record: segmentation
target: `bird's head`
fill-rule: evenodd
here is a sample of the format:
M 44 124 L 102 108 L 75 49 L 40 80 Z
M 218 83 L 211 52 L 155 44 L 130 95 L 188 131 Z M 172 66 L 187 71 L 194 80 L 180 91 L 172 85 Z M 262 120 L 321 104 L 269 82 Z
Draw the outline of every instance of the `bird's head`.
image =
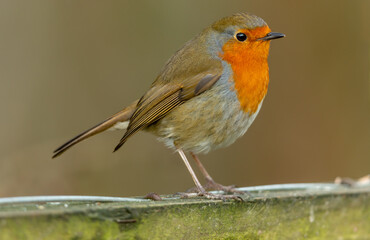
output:
M 240 13 L 227 17 L 223 18 L 214 23 L 207 29 L 203 32 L 208 35 L 207 40 L 208 48 L 212 55 L 220 57 L 228 62 L 234 62 L 245 61 L 251 58 L 258 57 L 267 59 L 269 50 L 269 46 L 270 40 L 281 38 L 285 36 L 283 33 L 272 32 L 266 23 L 263 19 L 254 15 L 244 13 Z

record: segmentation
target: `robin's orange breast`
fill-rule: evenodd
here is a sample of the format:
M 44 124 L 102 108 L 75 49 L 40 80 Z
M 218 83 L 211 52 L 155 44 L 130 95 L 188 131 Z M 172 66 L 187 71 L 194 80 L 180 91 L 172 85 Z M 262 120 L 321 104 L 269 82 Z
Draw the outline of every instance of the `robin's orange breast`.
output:
M 248 42 L 242 43 L 233 40 L 226 42 L 223 48 L 223 53 L 220 54 L 220 57 L 231 65 L 233 75 L 230 80 L 234 82 L 234 89 L 237 93 L 238 99 L 243 110 L 244 111 L 252 114 L 256 112 L 260 103 L 264 98 L 267 92 L 269 80 L 268 65 L 267 59 L 269 51 L 269 41 L 258 41 L 256 39 L 265 35 L 271 30 L 266 26 L 250 30 L 241 30 L 248 35 Z

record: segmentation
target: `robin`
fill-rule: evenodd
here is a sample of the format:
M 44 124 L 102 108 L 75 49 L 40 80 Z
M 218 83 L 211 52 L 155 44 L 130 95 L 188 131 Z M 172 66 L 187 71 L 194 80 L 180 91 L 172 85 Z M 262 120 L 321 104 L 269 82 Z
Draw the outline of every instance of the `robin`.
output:
M 281 38 L 286 35 L 276 32 L 272 32 L 264 20 L 254 15 L 243 13 L 239 13 L 219 20 L 214 23 L 188 42 L 169 59 L 149 89 L 141 98 L 99 124 L 81 133 L 58 148 L 54 152 L 53 158 L 58 156 L 77 143 L 98 133 L 111 129 L 121 129 L 126 131 L 114 151 L 116 151 L 133 135 L 141 130 L 151 132 L 168 147 L 177 151 L 180 155 L 192 177 L 197 189 L 198 195 L 213 199 L 235 198 L 234 195 L 217 195 L 209 193 L 200 183 L 186 157 L 185 152 L 190 153 L 207 181 L 207 186 L 226 192 L 235 192 L 234 188 L 216 183 L 208 173 L 196 155 L 230 145 L 245 133 L 256 117 L 260 109 L 268 88 L 269 78 L 268 59 L 270 40 Z

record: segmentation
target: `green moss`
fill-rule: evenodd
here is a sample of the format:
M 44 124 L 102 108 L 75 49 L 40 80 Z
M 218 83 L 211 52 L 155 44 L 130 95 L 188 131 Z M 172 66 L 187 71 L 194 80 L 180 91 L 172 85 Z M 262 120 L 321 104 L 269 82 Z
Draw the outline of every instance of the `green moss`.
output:
M 135 229 L 123 239 L 171 239 L 175 236 L 179 239 L 270 239 L 341 239 L 370 239 L 370 231 L 368 226 L 370 213 L 368 203 L 352 199 L 345 199 L 338 197 L 329 200 L 325 198 L 313 200 L 309 199 L 299 199 L 295 201 L 287 200 L 275 200 L 244 204 L 211 204 L 186 207 L 182 206 L 156 212 L 144 217 Z
M 48 217 L 26 218 L 14 218 L 3 220 L 1 220 L 0 227 L 0 239 L 5 240 L 25 239 L 29 240 L 54 239 L 89 240 L 100 240 L 117 239 L 120 234 L 120 231 L 118 225 L 110 221 L 106 221 L 96 220 L 81 216 L 70 216 L 66 217 Z

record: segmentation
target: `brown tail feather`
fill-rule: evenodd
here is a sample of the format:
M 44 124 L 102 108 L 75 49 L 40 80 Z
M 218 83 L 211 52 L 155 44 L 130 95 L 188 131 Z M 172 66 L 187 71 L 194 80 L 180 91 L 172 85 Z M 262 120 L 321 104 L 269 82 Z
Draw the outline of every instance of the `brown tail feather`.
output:
M 104 131 L 110 128 L 116 124 L 118 122 L 124 122 L 129 120 L 131 116 L 134 112 L 136 108 L 138 101 L 135 101 L 134 103 L 109 118 L 95 126 L 87 130 L 68 141 L 62 145 L 53 152 L 55 154 L 51 157 L 54 158 L 60 155 L 74 145 L 96 134 Z

